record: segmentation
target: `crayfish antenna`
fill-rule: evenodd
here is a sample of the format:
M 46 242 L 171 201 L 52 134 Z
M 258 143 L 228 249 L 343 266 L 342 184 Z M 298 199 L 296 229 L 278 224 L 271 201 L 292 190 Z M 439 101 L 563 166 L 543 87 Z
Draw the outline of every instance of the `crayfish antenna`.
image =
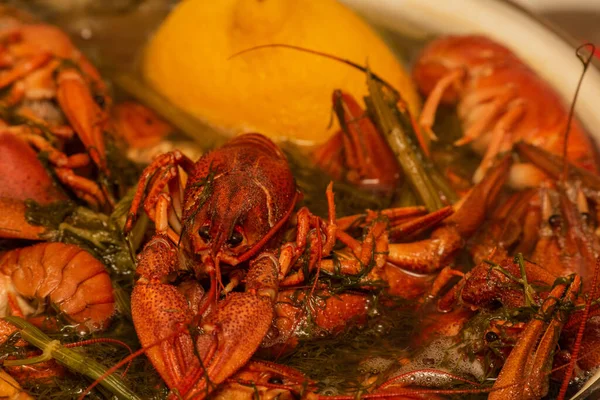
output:
M 228 60 L 242 55 L 251 52 L 258 50 L 270 48 L 283 48 L 303 52 L 330 59 L 346 64 L 365 73 L 370 73 L 373 79 L 387 88 L 393 93 L 396 98 L 401 99 L 400 93 L 389 83 L 379 76 L 375 74 L 367 67 L 344 58 L 327 53 L 294 45 L 279 43 L 272 43 L 274 44 L 269 44 L 254 46 L 235 53 L 228 58 Z
M 576 48 L 576 54 L 578 58 L 582 63 L 583 69 L 578 82 L 570 108 L 564 134 L 563 149 L 563 153 L 564 167 L 562 177 L 563 182 L 567 180 L 568 176 L 569 163 L 567 161 L 567 157 L 568 139 L 571 128 L 572 119 L 573 119 L 576 102 L 580 91 L 583 79 L 595 53 L 595 45 L 591 43 L 586 43 Z M 581 54 L 583 49 L 589 49 L 589 53 L 586 55 Z
M 95 338 L 72 343 L 62 344 L 66 348 L 80 347 L 92 344 L 105 343 L 116 344 L 125 348 L 129 351 L 130 355 L 134 353 L 131 347 L 124 342 L 120 340 L 111 338 Z M 131 365 L 131 361 L 129 361 L 127 366 L 121 375 L 123 378 L 126 375 Z
M 583 336 L 590 311 L 592 299 L 596 297 L 598 277 L 600 273 L 600 257 L 597 257 L 591 292 L 586 300 L 585 307 L 583 313 L 582 320 L 579 326 L 571 358 L 564 376 L 557 398 L 559 400 L 564 400 L 570 380 L 576 365 L 583 338 Z M 595 46 L 591 43 L 586 43 L 576 48 L 576 54 L 578 58 L 582 63 L 583 69 L 578 82 L 570 108 L 563 141 L 563 169 L 561 179 L 563 183 L 567 180 L 569 173 L 569 162 L 567 162 L 568 139 L 577 99 L 582 83 L 583 79 L 595 53 Z M 582 49 L 588 49 L 589 51 L 587 55 L 582 54 Z
M 579 327 L 570 361 L 560 388 L 557 400 L 563 400 L 566 394 L 571 377 L 578 359 L 579 351 L 580 351 L 584 333 L 590 310 L 592 301 L 596 297 L 598 280 L 600 273 L 600 257 L 597 257 L 591 292 L 586 300 L 585 307 L 583 313 L 582 320 Z
M 89 393 L 99 384 L 105 379 L 114 373 L 125 364 L 129 364 L 137 357 L 145 353 L 150 349 L 184 332 L 189 327 L 183 323 L 181 327 L 170 334 L 150 344 L 139 349 L 123 359 L 108 369 L 107 369 L 105 373 L 97 379 L 82 392 L 78 398 L 78 400 L 84 400 Z M 124 345 L 131 351 L 129 346 Z

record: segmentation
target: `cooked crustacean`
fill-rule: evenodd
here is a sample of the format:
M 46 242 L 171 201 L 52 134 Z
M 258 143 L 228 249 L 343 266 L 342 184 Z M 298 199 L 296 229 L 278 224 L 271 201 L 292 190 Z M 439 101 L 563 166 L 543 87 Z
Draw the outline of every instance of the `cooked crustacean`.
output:
M 63 186 L 92 208 L 110 212 L 118 197 L 123 195 L 126 182 L 119 182 L 109 171 L 117 167 L 114 162 L 119 156 L 113 155 L 113 165 L 107 164 L 109 150 L 114 153 L 119 151 L 116 141 L 124 138 L 131 147 L 146 145 L 148 140 L 157 140 L 172 131 L 171 127 L 143 106 L 133 102 L 126 102 L 114 107 L 107 86 L 96 69 L 73 44 L 68 36 L 56 27 L 45 24 L 15 22 L 3 26 L 0 30 L 0 89 L 4 90 L 0 98 L 0 132 L 4 135 L 11 134 L 26 142 L 47 160 L 53 174 Z M 4 149 L 19 155 L 23 150 L 19 148 L 10 149 L 4 140 Z
M 536 145 L 554 154 L 562 155 L 569 112 L 558 93 L 510 50 L 485 36 L 445 36 L 433 41 L 425 47 L 414 66 L 413 75 L 418 87 L 427 97 L 419 123 L 435 138 L 431 129 L 439 102 L 455 104 L 464 129 L 464 135 L 455 145 L 471 144 L 475 150 L 485 156 L 473 179 L 480 180 L 485 170 L 489 168 L 496 155 L 512 148 L 513 144 L 522 141 Z M 576 165 L 594 172 L 598 172 L 598 164 L 591 140 L 578 121 L 574 120 L 571 126 L 567 146 L 567 158 Z M 520 165 L 511 178 L 520 186 L 535 186 L 544 175 L 530 165 Z
M 110 278 L 103 264 L 86 251 L 77 246 L 61 243 L 42 243 L 5 252 L 0 255 L 0 270 L 2 281 L 2 316 L 13 315 L 23 316 L 40 324 L 49 323 L 49 316 L 44 311 L 54 308 L 70 322 L 75 323 L 83 330 L 94 331 L 106 328 L 111 317 L 115 311 L 113 292 Z M 37 305 L 37 309 L 27 304 L 34 300 Z
M 0 373 L 0 396 L 10 399 L 19 400 L 30 400 L 34 398 L 27 393 L 28 392 L 23 391 L 18 382 L 13 379 L 9 374 L 2 370 Z
M 378 281 L 386 281 L 391 293 L 411 292 L 394 270 L 397 264 L 418 273 L 434 273 L 448 260 L 481 223 L 506 177 L 510 163 L 507 157 L 466 197 L 455 216 L 446 221 L 430 241 L 437 243 L 439 259 L 429 260 L 418 243 L 390 244 L 387 235 L 394 235 L 394 223 L 390 226 L 385 211 L 365 226 L 365 235 L 359 241 L 344 232 L 345 220 L 338 225 L 331 186 L 328 190 L 329 219 L 321 220 L 302 207 L 295 215 L 294 239 L 290 242 L 281 241 L 298 195 L 284 156 L 271 141 L 256 133 L 238 137 L 194 163 L 177 151 L 159 157 L 145 170 L 133 203 L 126 228 L 130 229 L 141 205 L 155 222 L 158 231 L 141 253 L 137 272 L 140 276 L 132 294 L 132 310 L 136 330 L 144 346 L 149 346 L 148 355 L 169 386 L 188 398 L 211 392 L 201 371 L 207 367 L 208 380 L 220 384 L 247 362 L 259 345 L 286 344 L 303 317 L 286 298 L 285 288 L 308 283 L 309 275 L 323 273 L 363 277 L 356 284 L 368 288 Z M 349 320 L 365 312 L 365 295 L 345 297 L 352 304 L 340 303 L 333 298 L 318 313 L 323 330 L 334 332 L 345 325 L 344 316 Z M 438 223 L 452 212 L 449 207 L 401 224 L 403 233 L 410 234 Z M 198 325 L 204 333 L 193 342 L 186 329 L 176 328 L 199 317 Z M 180 187 L 179 166 L 189 176 L 184 189 Z M 206 292 L 196 279 L 209 277 L 210 287 Z M 336 240 L 347 246 L 345 250 L 332 252 Z M 243 282 L 246 287 L 244 293 L 233 290 Z M 218 301 L 217 291 L 228 294 L 224 300 Z M 174 286 L 168 277 L 182 276 Z M 392 218 L 400 211 L 391 209 L 389 214 Z M 189 366 L 183 374 L 180 365 Z
M 570 364 L 583 371 L 598 366 L 595 307 L 582 342 L 575 339 L 583 314 L 585 296 L 590 296 L 597 252 L 598 184 L 588 140 L 575 123 L 567 149 L 569 159 L 580 167 L 565 168 L 560 157 L 565 111 L 535 75 L 511 54 L 486 39 L 470 37 L 465 42 L 494 51 L 496 57 L 470 58 L 450 46 L 447 54 L 434 43 L 418 62 L 416 75 L 425 92 L 433 90 L 426 103 L 423 125 L 428 128 L 437 97 L 458 102 L 466 137 L 458 143 L 487 148 L 474 186 L 456 203 L 435 188 L 436 205 L 353 211 L 356 215 L 337 215 L 335 210 L 343 201 L 335 183 L 324 193 L 329 214 L 317 216 L 311 207 L 299 207 L 300 196 L 286 158 L 276 144 L 258 134 L 240 136 L 194 162 L 177 150 L 161 154 L 144 170 L 126 228 L 132 230 L 142 208 L 154 225 L 154 232 L 141 227 L 138 242 L 149 238 L 139 255 L 136 278 L 131 269 L 118 278 L 128 291 L 136 280 L 132 295 L 133 321 L 142 347 L 136 354 L 146 353 L 166 384 L 165 396 L 189 398 L 324 398 L 326 393 L 310 373 L 263 361 L 259 357 L 293 352 L 304 344 L 367 326 L 385 308 L 400 307 L 392 299 L 410 299 L 411 316 L 422 329 L 410 343 L 425 348 L 437 334 L 453 351 L 444 356 L 470 355 L 479 363 L 487 355 L 494 361 L 489 376 L 498 377 L 495 387 L 481 383 L 485 373 L 469 377 L 451 369 L 426 368 L 427 354 L 402 350 L 394 371 L 386 371 L 386 383 L 370 375 L 357 390 L 339 391 L 339 398 L 427 398 L 462 393 L 482 393 L 493 398 L 543 397 L 552 363 L 563 364 L 581 348 L 588 356 Z M 130 145 L 159 143 L 172 130 L 136 102 L 115 106 L 95 69 L 54 27 L 17 23 L 1 30 L 0 100 L 10 116 L 0 133 L 0 172 L 0 206 L 0 234 L 11 249 L 0 257 L 8 292 L 6 303 L 14 315 L 30 310 L 17 307 L 16 292 L 30 296 L 33 288 L 7 284 L 52 277 L 55 257 L 78 253 L 78 270 L 65 260 L 72 297 L 64 301 L 49 295 L 59 313 L 76 326 L 77 306 L 85 305 L 83 313 L 100 309 L 99 319 L 85 319 L 92 329 L 104 327 L 112 312 L 109 274 L 84 250 L 64 243 L 24 243 L 17 240 L 64 239 L 28 221 L 25 198 L 43 205 L 71 199 L 105 223 L 113 223 L 105 213 L 92 213 L 88 208 L 108 212 L 123 193 L 100 178 L 113 177 L 115 165 L 107 155 L 108 135 L 120 132 Z M 371 189 L 390 203 L 405 184 L 406 170 L 386 141 L 393 129 L 383 129 L 371 97 L 364 110 L 342 90 L 334 92 L 334 108 L 343 130 L 312 154 L 312 160 L 336 179 Z M 537 165 L 531 177 L 547 179 L 526 191 L 506 193 L 503 186 L 516 158 Z M 560 117 L 545 124 L 547 144 L 525 133 L 536 122 L 534 109 L 555 106 Z M 398 118 L 405 117 L 391 96 L 382 100 Z M 530 86 L 502 83 L 511 73 L 519 79 L 531 79 Z M 446 60 L 457 54 L 463 66 L 437 62 L 436 51 Z M 97 278 L 105 289 L 90 293 L 88 286 Z M 104 245 L 91 236 L 86 245 L 94 251 Z M 126 247 L 119 227 L 118 239 L 109 245 Z M 480 68 L 492 68 L 497 75 L 479 75 Z M 33 323 L 51 319 L 22 314 Z M 416 161 L 433 163 L 425 150 Z M 30 258 L 39 261 L 33 268 L 23 266 Z M 513 155 L 495 157 L 514 146 Z M 456 381 L 473 385 L 455 390 Z M 425 203 L 415 192 L 409 200 Z M 435 323 L 420 322 L 421 314 Z M 454 43 L 451 37 L 435 43 Z M 559 357 L 551 355 L 560 343 Z M 427 144 L 417 136 L 413 144 Z M 499 89 L 489 88 L 495 79 Z
M 6 112 L 3 116 L 3 130 L 18 136 L 40 152 L 45 152 L 57 178 L 79 196 L 91 205 L 99 208 L 109 206 L 114 202 L 113 195 L 104 183 L 76 174 L 74 170 L 93 164 L 100 175 L 108 176 L 109 172 L 106 161 L 105 133 L 109 130 L 109 120 L 107 110 L 111 103 L 106 86 L 95 68 L 72 43 L 68 36 L 55 27 L 43 24 L 16 23 L 3 27 L 0 33 L 3 62 L 0 68 L 1 74 L 0 87 L 8 90 L 1 100 Z M 63 147 L 76 134 L 84 148 L 83 152 L 72 154 L 64 154 Z
M 106 140 L 112 129 L 107 116 L 111 101 L 105 84 L 96 70 L 60 29 L 50 25 L 3 19 L 0 29 L 0 84 L 2 91 L 0 98 L 0 227 L 0 259 L 2 283 L 2 317 L 16 316 L 38 325 L 45 331 L 71 329 L 79 335 L 88 335 L 107 328 L 116 310 L 112 279 L 103 261 L 81 246 L 65 243 L 35 242 L 65 238 L 31 219 L 31 207 L 67 207 L 75 203 L 106 212 L 112 209 L 125 187 L 120 187 L 119 176 L 110 173 L 106 148 Z M 20 360 L 23 356 L 38 358 L 39 354 L 22 339 L 14 343 L 13 337 L 19 336 L 19 329 L 3 320 L 1 345 L 6 349 L 16 348 L 15 354 L 1 354 L 11 359 L 11 366 L 5 363 L 5 370 L 21 383 L 50 382 L 56 375 L 65 375 L 65 368 L 48 359 L 35 364 Z M 106 222 L 107 215 L 81 208 L 87 216 L 97 215 L 97 225 Z M 83 242 L 94 235 L 82 230 Z
M 17 238 L 34 240 L 39 239 L 41 234 L 46 230 L 42 227 L 29 224 L 26 219 L 26 208 L 24 200 L 31 199 L 41 204 L 48 204 L 55 201 L 65 200 L 66 196 L 55 187 L 52 179 L 27 143 L 20 138 L 9 133 L 0 132 L 0 150 L 2 154 L 0 161 L 0 207 L 0 238 Z
M 19 241 L 19 247 L 0 253 L 0 268 L 2 317 L 13 315 L 25 318 L 46 328 L 56 329 L 61 327 L 51 311 L 55 309 L 60 318 L 82 331 L 92 332 L 106 328 L 116 309 L 111 279 L 103 263 L 79 246 L 62 243 L 40 243 L 28 246 Z M 50 176 L 36 157 L 34 151 L 18 136 L 8 133 L 0 133 L 0 146 L 3 156 L 0 165 L 2 185 L 0 196 L 0 237 L 6 240 L 22 239 L 39 241 L 43 239 L 48 228 L 28 222 L 26 199 L 44 205 L 67 200 L 67 196 L 55 187 Z M 61 369 L 54 365 L 39 364 L 31 367 L 5 367 L 9 373 L 21 382 L 54 375 Z M 8 322 L 1 321 L 1 344 L 18 330 Z
M 600 245 L 596 231 L 595 210 L 597 206 L 597 177 L 576 169 L 570 176 L 574 177 L 572 181 L 559 180 L 555 182 L 546 182 L 544 186 L 519 192 L 508 197 L 474 239 L 471 249 L 478 264 L 463 277 L 438 303 L 438 308 L 449 314 L 438 321 L 434 320 L 425 328 L 430 334 L 452 337 L 453 343 L 460 346 L 461 332 L 477 314 L 485 311 L 489 316 L 479 328 L 483 349 L 492 347 L 506 359 L 501 362 L 502 369 L 490 393 L 489 398 L 542 398 L 548 394 L 550 377 L 568 382 L 570 371 L 564 376 L 565 367 L 570 364 L 581 374 L 600 365 L 600 358 L 594 348 L 599 342 L 596 330 L 597 320 L 595 316 L 586 321 L 586 298 L 597 293 L 594 284 L 598 278 L 598 260 Z M 545 318 L 520 319 L 513 317 L 521 312 L 517 310 L 534 310 Z M 542 150 L 529 148 L 536 155 L 535 162 L 552 160 L 555 156 Z M 401 387 L 407 384 L 406 379 L 392 379 L 391 387 Z M 407 367 L 397 373 L 404 378 L 410 377 L 411 370 Z M 584 328 L 587 322 L 586 334 L 577 339 L 577 331 Z M 575 356 L 585 350 L 585 357 L 580 360 Z M 437 371 L 439 376 L 445 376 L 449 371 Z M 505 308 L 506 312 L 493 313 Z
M 16 249 L 0 253 L 0 317 L 13 316 L 24 318 L 45 329 L 54 330 L 62 327 L 57 318 L 82 332 L 93 332 L 106 329 L 115 311 L 115 302 L 112 283 L 104 264 L 95 258 L 88 252 L 75 245 L 60 243 L 40 243 L 35 245 Z M 6 371 L 21 382 L 52 378 L 53 376 L 64 374 L 63 369 L 50 361 L 32 366 L 5 366 Z M 0 344 L 4 344 L 9 338 L 17 332 L 17 328 L 8 322 L 0 320 Z M 19 341 L 16 346 L 26 347 L 26 343 Z
M 353 97 L 339 90 L 334 92 L 333 99 L 334 108 L 341 126 L 341 130 L 337 132 L 327 141 L 313 152 L 314 163 L 336 179 L 342 180 L 383 193 L 394 192 L 401 182 L 401 169 L 394 154 L 382 136 L 382 134 Z

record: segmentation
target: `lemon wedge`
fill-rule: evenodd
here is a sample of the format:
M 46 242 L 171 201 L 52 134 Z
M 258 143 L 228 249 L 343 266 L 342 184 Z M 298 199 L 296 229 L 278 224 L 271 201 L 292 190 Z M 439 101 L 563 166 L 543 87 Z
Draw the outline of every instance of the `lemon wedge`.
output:
M 337 128 L 330 125 L 333 89 L 341 89 L 361 99 L 366 93 L 366 79 L 364 73 L 337 61 L 289 49 L 272 47 L 259 49 L 231 58 L 233 54 L 256 46 L 274 44 L 288 44 L 331 54 L 364 65 L 368 64 L 369 68 L 399 90 L 414 113 L 419 105 L 419 100 L 408 75 L 392 52 L 369 25 L 347 8 L 333 0 L 187 0 L 180 3 L 165 20 L 147 46 L 142 63 L 142 72 L 145 79 L 152 87 L 180 108 L 208 123 L 233 134 L 255 130 L 276 139 L 287 139 L 310 144 L 323 143 Z

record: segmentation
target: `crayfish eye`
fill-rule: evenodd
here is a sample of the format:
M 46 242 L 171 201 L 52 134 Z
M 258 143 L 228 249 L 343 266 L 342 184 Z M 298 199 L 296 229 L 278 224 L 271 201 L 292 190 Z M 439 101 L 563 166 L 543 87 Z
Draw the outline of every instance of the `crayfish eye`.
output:
M 498 334 L 492 331 L 488 331 L 485 335 L 485 338 L 486 342 L 490 343 L 499 340 L 499 338 Z
M 97 94 L 93 96 L 93 98 L 96 103 L 100 108 L 104 108 L 106 104 L 104 96 L 100 95 L 101 94 Z
M 586 212 L 582 212 L 581 215 L 581 217 L 584 223 L 587 224 L 591 223 L 591 217 L 590 213 Z
M 205 225 L 201 227 L 200 228 L 198 231 L 199 236 L 205 241 L 209 241 L 210 240 L 210 236 L 209 229 L 210 229 L 208 225 Z
M 283 382 L 282 379 L 276 376 L 269 378 L 268 383 L 272 384 L 276 384 L 280 385 L 284 383 Z
M 227 241 L 227 242 L 230 246 L 234 247 L 240 244 L 243 240 L 243 236 L 240 232 L 236 231 L 234 231 L 231 236 Z
M 551 227 L 556 229 L 560 227 L 562 223 L 562 219 L 560 215 L 556 214 L 549 216 L 548 222 Z

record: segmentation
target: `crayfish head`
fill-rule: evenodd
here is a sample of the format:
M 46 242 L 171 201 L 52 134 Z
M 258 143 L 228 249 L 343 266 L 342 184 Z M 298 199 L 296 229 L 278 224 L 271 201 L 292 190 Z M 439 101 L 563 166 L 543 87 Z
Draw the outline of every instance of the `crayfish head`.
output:
M 548 187 L 540 189 L 541 225 L 539 231 L 539 239 L 533 255 L 533 260 L 542 265 L 557 276 L 561 276 L 570 273 L 576 273 L 582 276 L 585 283 L 593 275 L 596 258 L 600 251 L 600 243 L 594 231 L 595 227 L 595 212 L 593 212 L 595 205 L 577 182 L 558 183 L 555 187 Z
M 596 260 L 600 252 L 600 242 L 594 231 L 597 223 L 593 218 L 595 213 L 590 211 L 598 206 L 590 201 L 584 192 L 582 188 L 577 182 L 573 184 L 567 183 L 561 190 L 561 208 L 565 223 L 565 246 L 568 253 L 578 255 L 572 258 L 576 261 L 572 271 L 582 276 L 584 282 L 590 284 L 595 270 Z
M 213 259 L 217 259 L 231 265 L 235 265 L 248 259 L 264 247 L 276 234 L 287 216 L 281 212 L 277 210 L 264 186 L 257 180 L 251 179 L 245 174 L 230 173 L 222 177 L 216 177 L 212 183 L 211 194 L 197 210 L 186 218 L 184 213 L 185 231 L 182 239 L 185 250 L 194 256 L 202 258 L 209 256 Z

